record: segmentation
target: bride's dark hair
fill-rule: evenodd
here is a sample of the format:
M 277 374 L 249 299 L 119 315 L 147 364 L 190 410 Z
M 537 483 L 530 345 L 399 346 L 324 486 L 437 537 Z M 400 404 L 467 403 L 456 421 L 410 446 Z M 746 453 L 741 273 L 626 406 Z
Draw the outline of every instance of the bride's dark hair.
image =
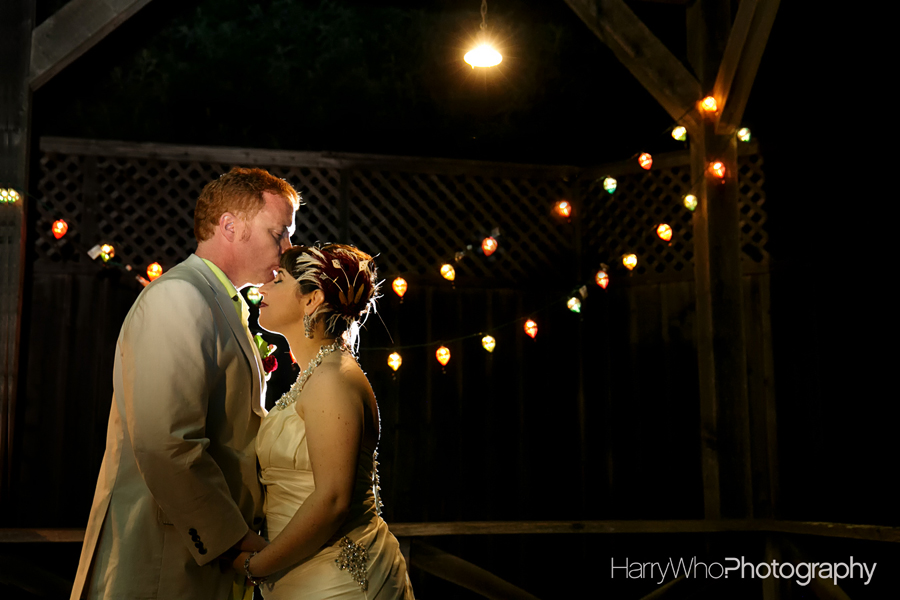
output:
M 380 283 L 376 281 L 377 273 L 373 257 L 352 246 L 340 244 L 326 244 L 321 246 L 294 246 L 283 253 L 280 260 L 280 266 L 299 282 L 301 293 L 306 294 L 318 289 L 324 293 L 324 301 L 311 316 L 314 320 L 320 317 L 325 318 L 325 330 L 327 335 L 344 336 L 347 343 L 352 347 L 356 344 L 359 324 L 374 310 Z

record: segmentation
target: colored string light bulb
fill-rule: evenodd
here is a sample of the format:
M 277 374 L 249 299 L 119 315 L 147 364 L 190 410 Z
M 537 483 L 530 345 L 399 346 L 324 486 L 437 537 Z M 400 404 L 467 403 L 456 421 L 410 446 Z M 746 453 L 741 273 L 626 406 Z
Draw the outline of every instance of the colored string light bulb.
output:
M 609 277 L 607 272 L 603 268 L 597 272 L 595 276 L 595 283 L 603 289 L 606 289 L 609 283 Z
M 672 132 L 672 136 L 675 140 L 680 141 L 685 141 L 687 137 L 687 131 L 685 127 L 680 125 L 673 128 Z
M 640 166 L 646 170 L 650 170 L 652 166 L 652 156 L 648 153 L 642 153 L 639 157 L 639 162 Z
M 109 244 L 103 244 L 100 249 L 100 255 L 103 261 L 106 262 L 115 256 L 115 251 L 113 246 Z
M 711 175 L 719 179 L 724 179 L 726 175 L 726 168 L 724 164 L 720 161 L 716 161 L 710 164 L 709 169 Z
M 155 280 L 162 275 L 163 271 L 162 267 L 159 263 L 155 262 L 147 266 L 147 278 L 151 281 Z M 255 304 L 259 302 L 259 293 L 257 288 L 251 288 L 248 292 L 248 299 Z M 255 302 L 251 299 L 251 294 L 254 290 L 256 292 L 257 298 Z
M 455 270 L 453 266 L 449 264 L 445 264 L 441 266 L 440 272 L 442 276 L 446 279 L 450 281 L 455 281 Z
M 441 346 L 436 352 L 436 358 L 442 366 L 446 366 L 450 359 L 450 350 L 444 346 Z
M 402 364 L 402 358 L 400 354 L 396 352 L 394 352 L 389 355 L 387 363 L 392 370 L 396 372 Z
M 52 228 L 52 233 L 56 239 L 60 239 L 67 233 L 68 226 L 65 220 L 59 219 L 53 223 Z
M 528 319 L 524 325 L 524 330 L 527 335 L 534 339 L 538 331 L 538 327 L 535 321 Z
M 496 339 L 489 335 L 487 335 L 482 338 L 482 345 L 484 349 L 490 353 L 492 353 L 496 345 Z
M 610 176 L 603 179 L 603 186 L 604 190 L 610 194 L 614 193 L 617 187 L 617 180 Z
M 555 210 L 557 214 L 565 218 L 571 217 L 572 211 L 572 205 L 568 201 L 562 200 L 555 205 Z
M 693 212 L 697 208 L 698 204 L 698 200 L 696 196 L 692 194 L 688 194 L 684 197 L 683 202 L 684 206 L 689 210 Z
M 575 313 L 581 313 L 581 301 L 578 297 L 572 296 L 567 302 L 567 308 L 571 311 Z
M 482 250 L 485 256 L 490 256 L 496 251 L 498 247 L 498 243 L 496 239 L 492 237 L 488 236 L 482 242 Z
M 718 110 L 718 106 L 716 100 L 711 96 L 706 96 L 700 103 L 700 109 L 708 113 L 714 113 Z
M 408 289 L 408 285 L 405 279 L 401 277 L 397 277 L 392 283 L 392 288 L 395 293 L 401 298 L 402 298 Z
M 751 132 L 749 128 L 744 127 L 738 130 L 737 133 L 738 140 L 742 142 L 751 142 Z
M 16 202 L 20 197 L 17 191 L 11 188 L 0 188 L 0 204 L 11 204 Z
M 254 287 L 249 287 L 247 294 L 247 300 L 254 305 L 258 305 L 262 299 L 262 296 L 258 288 Z
M 638 260 L 637 256 L 634 254 L 625 254 L 622 259 L 623 264 L 627 269 L 632 270 L 636 267 Z
M 671 227 L 667 224 L 663 223 L 657 227 L 656 232 L 659 238 L 666 242 L 670 241 L 673 235 L 673 231 Z

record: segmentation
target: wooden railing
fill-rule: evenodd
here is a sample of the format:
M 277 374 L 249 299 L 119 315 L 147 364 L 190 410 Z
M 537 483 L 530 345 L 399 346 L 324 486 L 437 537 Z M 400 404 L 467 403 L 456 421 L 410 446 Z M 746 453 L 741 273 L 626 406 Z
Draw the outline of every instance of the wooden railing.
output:
M 594 521 L 489 521 L 410 523 L 393 523 L 389 528 L 399 540 L 408 565 L 468 589 L 490 599 L 537 600 L 535 596 L 507 582 L 478 566 L 421 541 L 416 538 L 442 536 L 566 534 L 683 534 L 756 533 L 789 536 L 801 535 L 895 543 L 900 543 L 900 527 L 820 522 L 789 521 L 766 519 L 737 519 L 733 520 L 624 520 Z M 58 543 L 81 543 L 85 529 L 23 529 L 0 529 L 0 545 L 43 542 Z M 772 555 L 796 563 L 804 560 L 804 554 L 786 537 L 775 542 L 769 535 L 766 546 L 767 561 Z M 813 580 L 811 589 L 820 598 L 848 599 L 841 588 L 828 580 Z M 662 585 L 641 600 L 653 600 L 665 597 L 669 591 L 682 584 L 686 579 L 682 577 Z M 765 580 L 763 591 L 765 600 L 779 598 L 775 580 Z M 18 584 L 18 578 L 13 574 L 0 572 L 0 581 Z M 60 583 L 51 577 L 56 588 Z M 32 577 L 27 586 L 35 584 Z

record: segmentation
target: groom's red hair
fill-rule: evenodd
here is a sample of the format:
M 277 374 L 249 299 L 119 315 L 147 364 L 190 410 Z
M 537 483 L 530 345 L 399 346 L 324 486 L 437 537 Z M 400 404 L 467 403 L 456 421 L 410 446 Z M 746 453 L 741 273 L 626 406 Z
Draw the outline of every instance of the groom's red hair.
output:
M 263 193 L 267 192 L 283 197 L 297 210 L 300 204 L 300 197 L 294 188 L 285 180 L 272 175 L 263 169 L 234 167 L 227 173 L 206 185 L 199 196 L 194 214 L 194 232 L 197 242 L 203 242 L 213 237 L 221 215 L 226 212 L 230 212 L 244 220 L 252 220 L 265 205 Z

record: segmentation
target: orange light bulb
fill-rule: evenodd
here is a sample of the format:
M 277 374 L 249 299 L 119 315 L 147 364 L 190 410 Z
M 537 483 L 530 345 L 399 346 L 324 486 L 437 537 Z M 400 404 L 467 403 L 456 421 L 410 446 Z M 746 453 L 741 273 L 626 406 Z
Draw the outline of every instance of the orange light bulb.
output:
M 673 231 L 671 227 L 667 224 L 663 223 L 658 226 L 656 230 L 658 237 L 665 241 L 670 241 L 673 235 Z
M 485 238 L 482 243 L 482 249 L 485 256 L 489 256 L 495 252 L 498 247 L 498 243 L 495 238 L 489 236 Z
M 606 289 L 608 285 L 609 281 L 608 275 L 605 270 L 599 270 L 595 276 L 595 283 L 603 289 Z
M 642 153 L 639 157 L 639 162 L 640 166 L 646 170 L 650 170 L 652 166 L 652 156 L 648 153 Z
M 700 106 L 702 110 L 708 113 L 714 113 L 718 110 L 718 106 L 716 100 L 711 96 L 707 96 L 700 102 Z
M 60 239 L 64 236 L 68 229 L 66 221 L 59 219 L 53 223 L 52 228 L 52 232 L 55 238 Z
M 538 327 L 535 321 L 530 319 L 526 321 L 524 327 L 525 333 L 529 336 L 534 339 L 538 331 Z
M 441 365 L 446 366 L 450 359 L 450 350 L 444 346 L 441 346 L 436 352 L 436 358 Z
M 721 161 L 717 161 L 710 164 L 709 169 L 711 175 L 719 179 L 724 179 L 726 175 L 726 167 Z
M 159 263 L 154 262 L 148 266 L 147 271 L 147 276 L 150 281 L 152 281 L 156 279 L 162 275 L 163 269 Z
M 408 289 L 408 285 L 405 279 L 398 277 L 392 282 L 392 289 L 401 299 Z
M 557 214 L 565 218 L 571 217 L 572 211 L 572 205 L 567 201 L 563 200 L 556 203 L 555 210 Z

